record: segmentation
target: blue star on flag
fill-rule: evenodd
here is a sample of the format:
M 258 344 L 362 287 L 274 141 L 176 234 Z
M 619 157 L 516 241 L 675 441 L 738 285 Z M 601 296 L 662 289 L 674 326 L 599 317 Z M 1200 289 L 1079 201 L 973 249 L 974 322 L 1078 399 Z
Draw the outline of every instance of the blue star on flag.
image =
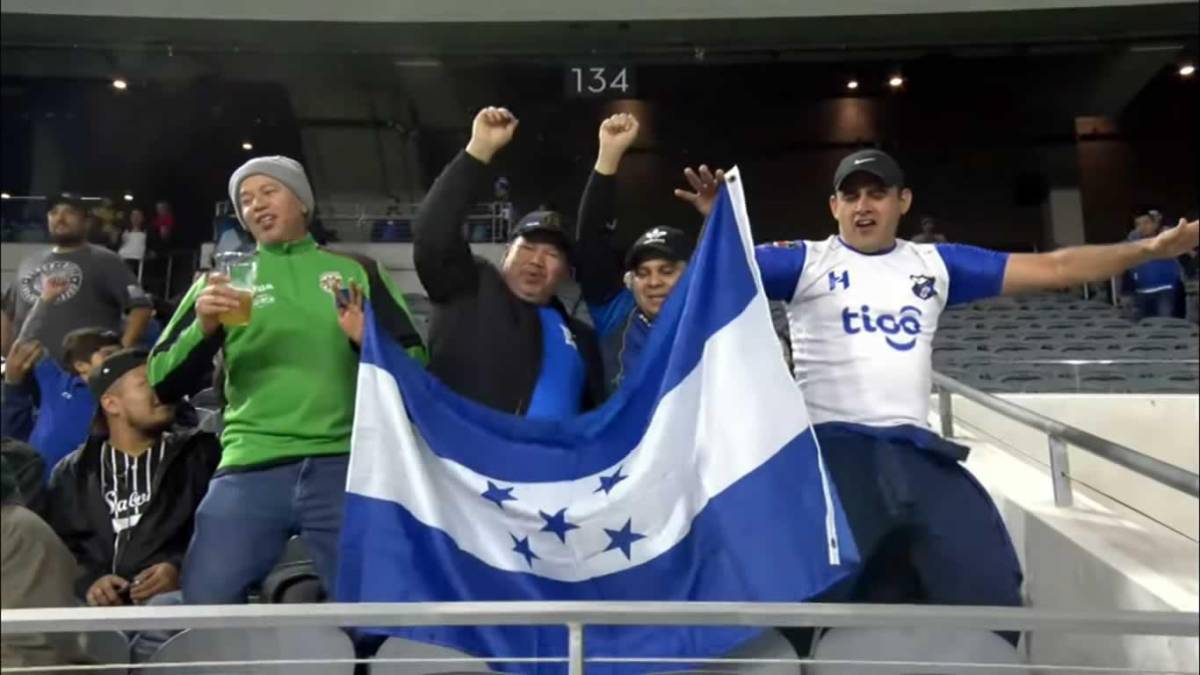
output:
M 532 561 L 536 559 L 541 559 L 531 549 L 529 541 L 529 536 L 519 539 L 514 535 L 510 533 L 510 537 L 514 543 L 513 551 L 523 556 L 530 567 L 532 567 Z
M 481 497 L 493 502 L 499 507 L 503 509 L 503 503 L 506 501 L 514 501 L 517 499 L 511 494 L 515 488 L 511 487 L 507 488 L 501 488 L 492 482 L 488 480 L 488 488 L 485 492 L 481 493 Z
M 575 529 L 579 529 L 579 526 L 566 521 L 565 514 L 566 508 L 562 508 L 553 516 L 539 510 L 539 515 L 547 522 L 541 531 L 546 532 L 553 532 L 565 545 L 565 536 L 568 531 Z
M 646 538 L 644 534 L 633 532 L 631 526 L 631 517 L 621 530 L 604 529 L 610 539 L 610 543 L 605 551 L 620 549 L 627 559 L 631 559 L 631 547 L 633 543 L 641 539 Z
M 593 491 L 596 493 L 602 491 L 609 494 L 614 487 L 620 482 L 629 477 L 620 473 L 623 467 L 619 466 L 617 470 L 610 476 L 600 476 L 600 487 Z

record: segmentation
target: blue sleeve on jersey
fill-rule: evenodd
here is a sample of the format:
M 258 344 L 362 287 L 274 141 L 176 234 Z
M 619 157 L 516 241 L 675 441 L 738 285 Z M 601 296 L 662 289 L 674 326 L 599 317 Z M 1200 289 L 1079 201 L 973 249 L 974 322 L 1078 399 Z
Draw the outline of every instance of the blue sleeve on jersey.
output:
M 760 271 L 768 299 L 788 302 L 792 300 L 806 260 L 806 247 L 803 241 L 755 246 L 755 256 Z
M 947 267 L 949 276 L 948 306 L 966 303 L 981 299 L 998 296 L 1002 291 L 1008 254 L 972 246 L 957 244 L 935 244 L 936 249 Z
M 636 305 L 632 292 L 625 288 L 606 303 L 596 304 L 589 303 L 588 308 L 598 337 L 602 339 L 615 330 L 619 328 L 634 309 Z

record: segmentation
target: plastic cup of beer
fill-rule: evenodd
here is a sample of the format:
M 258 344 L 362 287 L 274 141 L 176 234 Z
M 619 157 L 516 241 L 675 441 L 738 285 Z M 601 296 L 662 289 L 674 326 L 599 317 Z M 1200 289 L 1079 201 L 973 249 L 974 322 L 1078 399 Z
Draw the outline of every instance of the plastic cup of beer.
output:
M 237 292 L 239 304 L 237 309 L 224 312 L 219 315 L 219 321 L 226 326 L 244 326 L 250 323 L 253 304 L 257 260 L 254 252 L 235 252 L 218 253 L 214 258 L 216 271 L 228 277 L 228 285 Z

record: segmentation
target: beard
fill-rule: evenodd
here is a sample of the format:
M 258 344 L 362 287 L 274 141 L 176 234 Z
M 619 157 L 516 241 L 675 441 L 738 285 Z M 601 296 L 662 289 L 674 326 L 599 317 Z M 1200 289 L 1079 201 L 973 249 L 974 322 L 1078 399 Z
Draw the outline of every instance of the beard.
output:
M 84 243 L 85 238 L 82 234 L 70 233 L 51 233 L 49 238 L 51 243 L 57 246 L 66 247 L 73 247 Z

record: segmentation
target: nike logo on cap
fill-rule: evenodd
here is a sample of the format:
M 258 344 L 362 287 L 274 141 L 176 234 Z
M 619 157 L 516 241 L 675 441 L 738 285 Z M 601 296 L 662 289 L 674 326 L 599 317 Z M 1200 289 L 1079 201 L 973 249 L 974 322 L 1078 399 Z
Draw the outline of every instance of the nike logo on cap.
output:
M 867 158 L 862 158 L 854 160 L 854 165 L 858 165 L 864 163 L 874 161 L 877 159 L 873 157 L 865 157 Z

